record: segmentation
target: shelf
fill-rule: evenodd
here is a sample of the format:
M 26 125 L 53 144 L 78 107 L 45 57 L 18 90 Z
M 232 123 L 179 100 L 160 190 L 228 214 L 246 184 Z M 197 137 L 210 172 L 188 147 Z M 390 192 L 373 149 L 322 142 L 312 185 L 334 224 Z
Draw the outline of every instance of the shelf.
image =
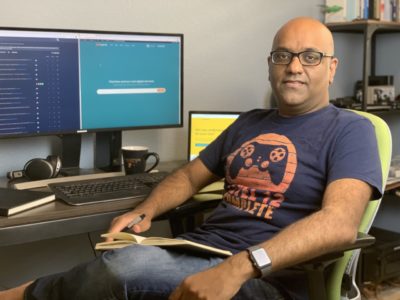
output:
M 384 33 L 393 33 L 400 32 L 400 22 L 381 21 L 375 20 L 353 20 L 355 21 L 347 22 L 327 23 L 326 25 L 332 32 L 355 33 L 364 33 L 367 29 L 371 29 L 375 32 Z
M 349 22 L 326 23 L 326 25 L 333 33 L 357 33 L 363 35 L 363 60 L 362 79 L 363 85 L 362 89 L 363 93 L 363 98 L 361 102 L 361 110 L 366 111 L 368 110 L 367 100 L 371 92 L 368 88 L 369 77 L 375 75 L 376 65 L 376 34 L 395 33 L 400 33 L 400 22 L 395 22 L 372 20 L 367 20 L 356 20 Z

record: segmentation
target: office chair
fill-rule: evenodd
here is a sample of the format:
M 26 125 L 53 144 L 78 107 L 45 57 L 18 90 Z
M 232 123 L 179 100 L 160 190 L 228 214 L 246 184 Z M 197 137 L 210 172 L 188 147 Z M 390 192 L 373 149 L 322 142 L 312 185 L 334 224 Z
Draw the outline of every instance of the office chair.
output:
M 322 294 L 318 293 L 312 283 L 310 283 L 310 299 L 326 299 L 330 300 L 347 299 L 357 300 L 362 298 L 360 292 L 355 282 L 356 269 L 361 249 L 357 249 L 350 251 L 346 251 L 341 258 L 334 262 L 332 270 L 326 280 L 326 292 Z M 374 126 L 378 145 L 379 156 L 381 161 L 382 177 L 382 190 L 384 191 L 389 172 L 392 152 L 392 139 L 390 130 L 387 124 L 379 117 L 367 112 L 353 111 L 369 119 Z M 365 235 L 369 230 L 377 213 L 382 198 L 370 201 L 367 207 L 359 227 L 359 238 L 353 246 L 356 247 L 364 247 L 375 240 Z
M 360 249 L 375 243 L 375 238 L 367 234 L 375 217 L 380 204 L 381 199 L 374 199 L 369 202 L 359 227 L 359 232 L 355 243 L 347 247 L 311 260 L 296 267 L 305 271 L 308 279 L 308 287 L 310 300 L 341 300 L 345 299 L 360 300 L 361 296 L 360 292 L 355 282 L 355 276 Z M 172 234 L 175 236 L 187 230 L 193 229 L 196 224 L 196 215 L 205 210 L 216 207 L 222 198 L 222 194 L 223 184 L 220 182 L 204 189 L 192 199 L 180 207 L 168 213 Z M 374 126 L 378 147 L 382 170 L 382 179 L 383 191 L 386 184 L 391 160 L 392 143 L 390 130 L 387 124 L 381 118 L 368 112 L 354 111 L 370 120 Z

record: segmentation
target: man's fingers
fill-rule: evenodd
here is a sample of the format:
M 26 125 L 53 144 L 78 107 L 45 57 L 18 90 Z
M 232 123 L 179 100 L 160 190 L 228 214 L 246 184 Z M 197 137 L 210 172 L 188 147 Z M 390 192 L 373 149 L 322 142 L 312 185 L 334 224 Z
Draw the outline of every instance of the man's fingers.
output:
M 132 217 L 128 214 L 124 214 L 113 219 L 111 223 L 111 225 L 108 230 L 108 233 L 119 232 L 125 229 L 125 228 L 129 223 Z M 114 240 L 111 238 L 106 238 L 107 243 L 108 242 Z

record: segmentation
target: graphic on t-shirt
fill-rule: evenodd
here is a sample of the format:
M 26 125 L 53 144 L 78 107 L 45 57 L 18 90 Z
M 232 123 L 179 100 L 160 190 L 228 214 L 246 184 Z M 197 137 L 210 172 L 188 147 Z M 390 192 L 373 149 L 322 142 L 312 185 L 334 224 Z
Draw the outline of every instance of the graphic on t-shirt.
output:
M 228 156 L 226 165 L 227 191 L 225 195 L 225 200 L 242 209 L 266 218 L 272 218 L 272 209 L 280 206 L 281 202 L 285 199 L 284 194 L 290 185 L 294 177 L 297 166 L 297 159 L 296 150 L 292 142 L 285 136 L 272 133 L 260 135 L 251 140 L 244 143 L 236 150 Z M 262 208 L 265 212 L 260 211 Z
M 284 136 L 276 134 L 263 134 L 245 143 L 228 157 L 227 162 L 229 181 L 233 183 L 239 183 L 244 185 L 268 190 L 276 192 L 284 193 L 289 186 L 294 176 L 297 165 L 297 160 L 296 151 L 294 146 L 289 139 Z

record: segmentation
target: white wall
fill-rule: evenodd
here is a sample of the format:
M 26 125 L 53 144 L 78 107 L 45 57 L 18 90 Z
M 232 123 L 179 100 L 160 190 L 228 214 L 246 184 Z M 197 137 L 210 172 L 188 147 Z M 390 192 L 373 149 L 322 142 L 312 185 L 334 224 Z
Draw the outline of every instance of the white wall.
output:
M 290 18 L 297 16 L 310 16 L 321 19 L 320 6 L 324 0 L 293 1 L 289 0 L 201 0 L 39 0 L 32 1 L 19 0 L 1 0 L 0 26 L 77 29 L 183 33 L 185 37 L 184 60 L 184 105 L 185 127 L 177 129 L 145 130 L 125 132 L 123 138 L 123 144 L 139 144 L 148 145 L 153 150 L 159 152 L 162 160 L 184 159 L 186 155 L 187 132 L 186 116 L 188 110 L 245 110 L 269 105 L 270 91 L 267 72 L 266 59 L 275 30 Z M 49 154 L 58 154 L 57 138 L 40 137 L 36 138 L 0 140 L 0 176 L 4 176 L 7 171 L 22 168 L 25 162 L 34 157 L 45 157 Z M 81 167 L 91 167 L 93 162 L 92 135 L 85 135 L 83 141 Z

